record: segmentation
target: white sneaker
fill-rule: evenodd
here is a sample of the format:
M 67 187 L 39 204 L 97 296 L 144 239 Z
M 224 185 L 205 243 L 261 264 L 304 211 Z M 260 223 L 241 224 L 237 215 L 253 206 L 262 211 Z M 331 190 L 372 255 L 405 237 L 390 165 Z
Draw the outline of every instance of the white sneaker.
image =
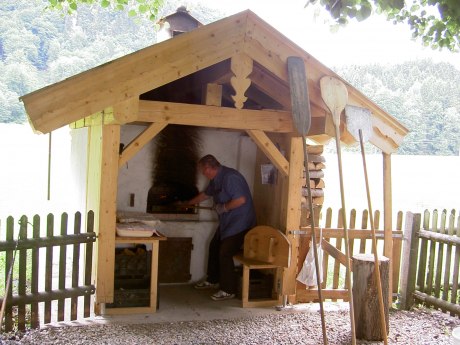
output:
M 231 294 L 224 292 L 226 291 L 220 290 L 219 291 L 211 296 L 212 299 L 216 301 L 223 300 L 231 299 L 235 297 L 235 294 Z

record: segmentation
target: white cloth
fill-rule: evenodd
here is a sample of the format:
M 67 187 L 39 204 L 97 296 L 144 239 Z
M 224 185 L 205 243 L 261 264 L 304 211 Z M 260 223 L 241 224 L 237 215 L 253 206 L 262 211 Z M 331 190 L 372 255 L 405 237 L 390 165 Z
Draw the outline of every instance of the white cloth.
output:
M 316 266 L 315 264 L 314 251 L 312 241 L 310 241 L 310 248 L 307 254 L 301 270 L 298 275 L 296 279 L 300 282 L 306 285 L 306 287 L 313 286 L 317 286 Z M 323 255 L 323 251 L 321 246 L 322 234 L 322 228 L 320 234 L 319 244 L 317 244 L 317 251 L 319 266 L 319 270 L 320 282 L 323 283 L 323 271 L 322 267 Z

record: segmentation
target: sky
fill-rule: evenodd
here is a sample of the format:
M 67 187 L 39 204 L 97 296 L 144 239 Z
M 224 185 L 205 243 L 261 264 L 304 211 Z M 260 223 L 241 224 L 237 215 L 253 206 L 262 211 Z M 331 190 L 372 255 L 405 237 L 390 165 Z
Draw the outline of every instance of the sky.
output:
M 313 6 L 304 7 L 307 0 L 232 0 L 228 1 L 204 0 L 192 0 L 192 2 L 199 2 L 212 8 L 216 8 L 230 15 L 248 9 L 252 11 L 324 64 L 330 67 L 352 64 L 394 64 L 421 58 L 430 58 L 437 62 L 445 61 L 450 63 L 460 70 L 460 53 L 452 53 L 446 50 L 441 52 L 427 47 L 423 47 L 421 41 L 412 41 L 409 26 L 404 24 L 394 25 L 383 17 L 375 14 L 363 22 L 352 22 L 344 28 L 340 28 L 336 33 L 331 32 L 329 24 L 324 22 L 330 18 L 328 13 Z

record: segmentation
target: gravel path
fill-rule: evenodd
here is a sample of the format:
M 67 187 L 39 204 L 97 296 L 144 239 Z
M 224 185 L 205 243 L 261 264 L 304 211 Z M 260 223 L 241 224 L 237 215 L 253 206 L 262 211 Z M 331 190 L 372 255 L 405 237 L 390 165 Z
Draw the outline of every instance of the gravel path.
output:
M 126 344 L 223 344 L 228 345 L 239 344 L 310 344 L 314 345 L 323 344 L 320 314 L 316 313 L 302 313 L 280 314 L 239 319 L 166 323 L 134 324 L 112 324 L 81 326 L 49 327 L 41 330 L 30 331 L 25 334 L 1 335 L 2 344 Z M 409 311 L 390 311 L 390 325 L 389 344 L 402 344 L 419 345 L 434 344 L 439 345 L 446 344 L 452 344 L 451 333 L 453 328 L 460 325 L 460 319 L 440 312 L 422 308 Z M 326 323 L 328 340 L 330 345 L 341 344 L 350 344 L 350 336 L 349 315 L 347 311 L 339 311 L 326 313 Z M 370 342 L 358 341 L 358 344 L 381 344 L 384 342 Z

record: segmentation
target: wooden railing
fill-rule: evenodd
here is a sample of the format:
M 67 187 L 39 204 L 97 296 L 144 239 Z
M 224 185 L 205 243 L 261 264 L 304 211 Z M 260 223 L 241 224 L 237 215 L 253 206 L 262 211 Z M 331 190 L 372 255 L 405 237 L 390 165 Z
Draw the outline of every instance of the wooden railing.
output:
M 408 213 L 405 229 L 403 256 L 408 259 L 403 262 L 402 268 L 401 291 L 401 308 L 410 309 L 416 301 L 438 308 L 445 312 L 449 312 L 453 315 L 460 316 L 459 297 L 459 272 L 460 250 L 460 220 L 453 209 L 449 214 L 445 209 L 440 213 L 436 209 L 432 213 L 425 211 L 422 222 L 421 214 Z
M 323 299 L 335 301 L 338 300 L 348 301 L 348 287 L 345 279 L 345 259 L 344 234 L 342 221 L 342 217 L 338 216 L 337 226 L 332 228 L 332 209 L 328 208 L 326 212 L 324 227 L 319 228 L 315 231 L 317 235 L 322 232 L 323 261 L 322 265 L 324 278 L 322 286 L 322 293 Z M 364 210 L 360 218 L 362 223 L 357 227 L 357 210 L 351 209 L 349 217 L 348 232 L 350 252 L 351 256 L 358 253 L 372 253 L 372 235 L 369 223 L 369 215 L 367 210 Z M 393 265 L 392 286 L 393 298 L 397 298 L 400 270 L 402 239 L 403 212 L 397 212 L 396 229 L 392 231 L 393 247 L 393 254 L 391 259 Z M 296 291 L 296 299 L 300 302 L 310 302 L 318 299 L 318 292 L 316 288 L 306 289 L 305 285 L 298 283 L 298 287 Z M 311 231 L 309 227 L 305 227 L 300 235 L 308 240 L 300 241 L 299 256 L 299 269 L 306 257 L 309 248 L 309 239 L 311 236 Z M 379 255 L 383 255 L 383 249 L 384 231 L 379 229 L 380 211 L 374 211 L 374 225 L 376 232 L 377 244 L 377 248 Z
M 3 331 L 8 332 L 15 329 L 24 330 L 28 327 L 38 328 L 41 322 L 45 324 L 54 321 L 64 321 L 65 315 L 69 314 L 71 320 L 77 320 L 79 305 L 79 296 L 84 296 L 81 306 L 83 317 L 90 317 L 90 298 L 96 289 L 91 283 L 91 278 L 93 243 L 97 239 L 93 230 L 94 220 L 94 214 L 91 210 L 87 215 L 85 232 L 81 232 L 82 223 L 81 214 L 76 212 L 73 222 L 73 234 L 68 234 L 68 215 L 64 212 L 61 217 L 59 235 L 55 229 L 54 214 L 49 214 L 46 219 L 46 231 L 41 231 L 41 221 L 38 215 L 34 216 L 31 224 L 26 216 L 21 217 L 16 228 L 14 217 L 8 217 L 6 221 L 6 238 L 0 242 L 0 256 L 4 257 L 5 277 L 4 275 L 6 289 L 11 266 L 13 268 L 8 291 L 0 302 L 6 301 L 4 308 L 4 327 Z M 56 320 L 52 320 L 52 310 L 57 303 L 57 311 Z M 65 310 L 66 298 L 70 298 L 70 310 Z M 84 264 L 80 267 L 81 248 L 84 254 Z M 70 275 L 68 272 L 67 261 L 71 262 Z M 54 256 L 56 248 L 59 253 L 58 258 Z M 38 307 L 41 302 L 45 305 L 42 309 Z M 68 255 L 67 248 L 71 250 Z

